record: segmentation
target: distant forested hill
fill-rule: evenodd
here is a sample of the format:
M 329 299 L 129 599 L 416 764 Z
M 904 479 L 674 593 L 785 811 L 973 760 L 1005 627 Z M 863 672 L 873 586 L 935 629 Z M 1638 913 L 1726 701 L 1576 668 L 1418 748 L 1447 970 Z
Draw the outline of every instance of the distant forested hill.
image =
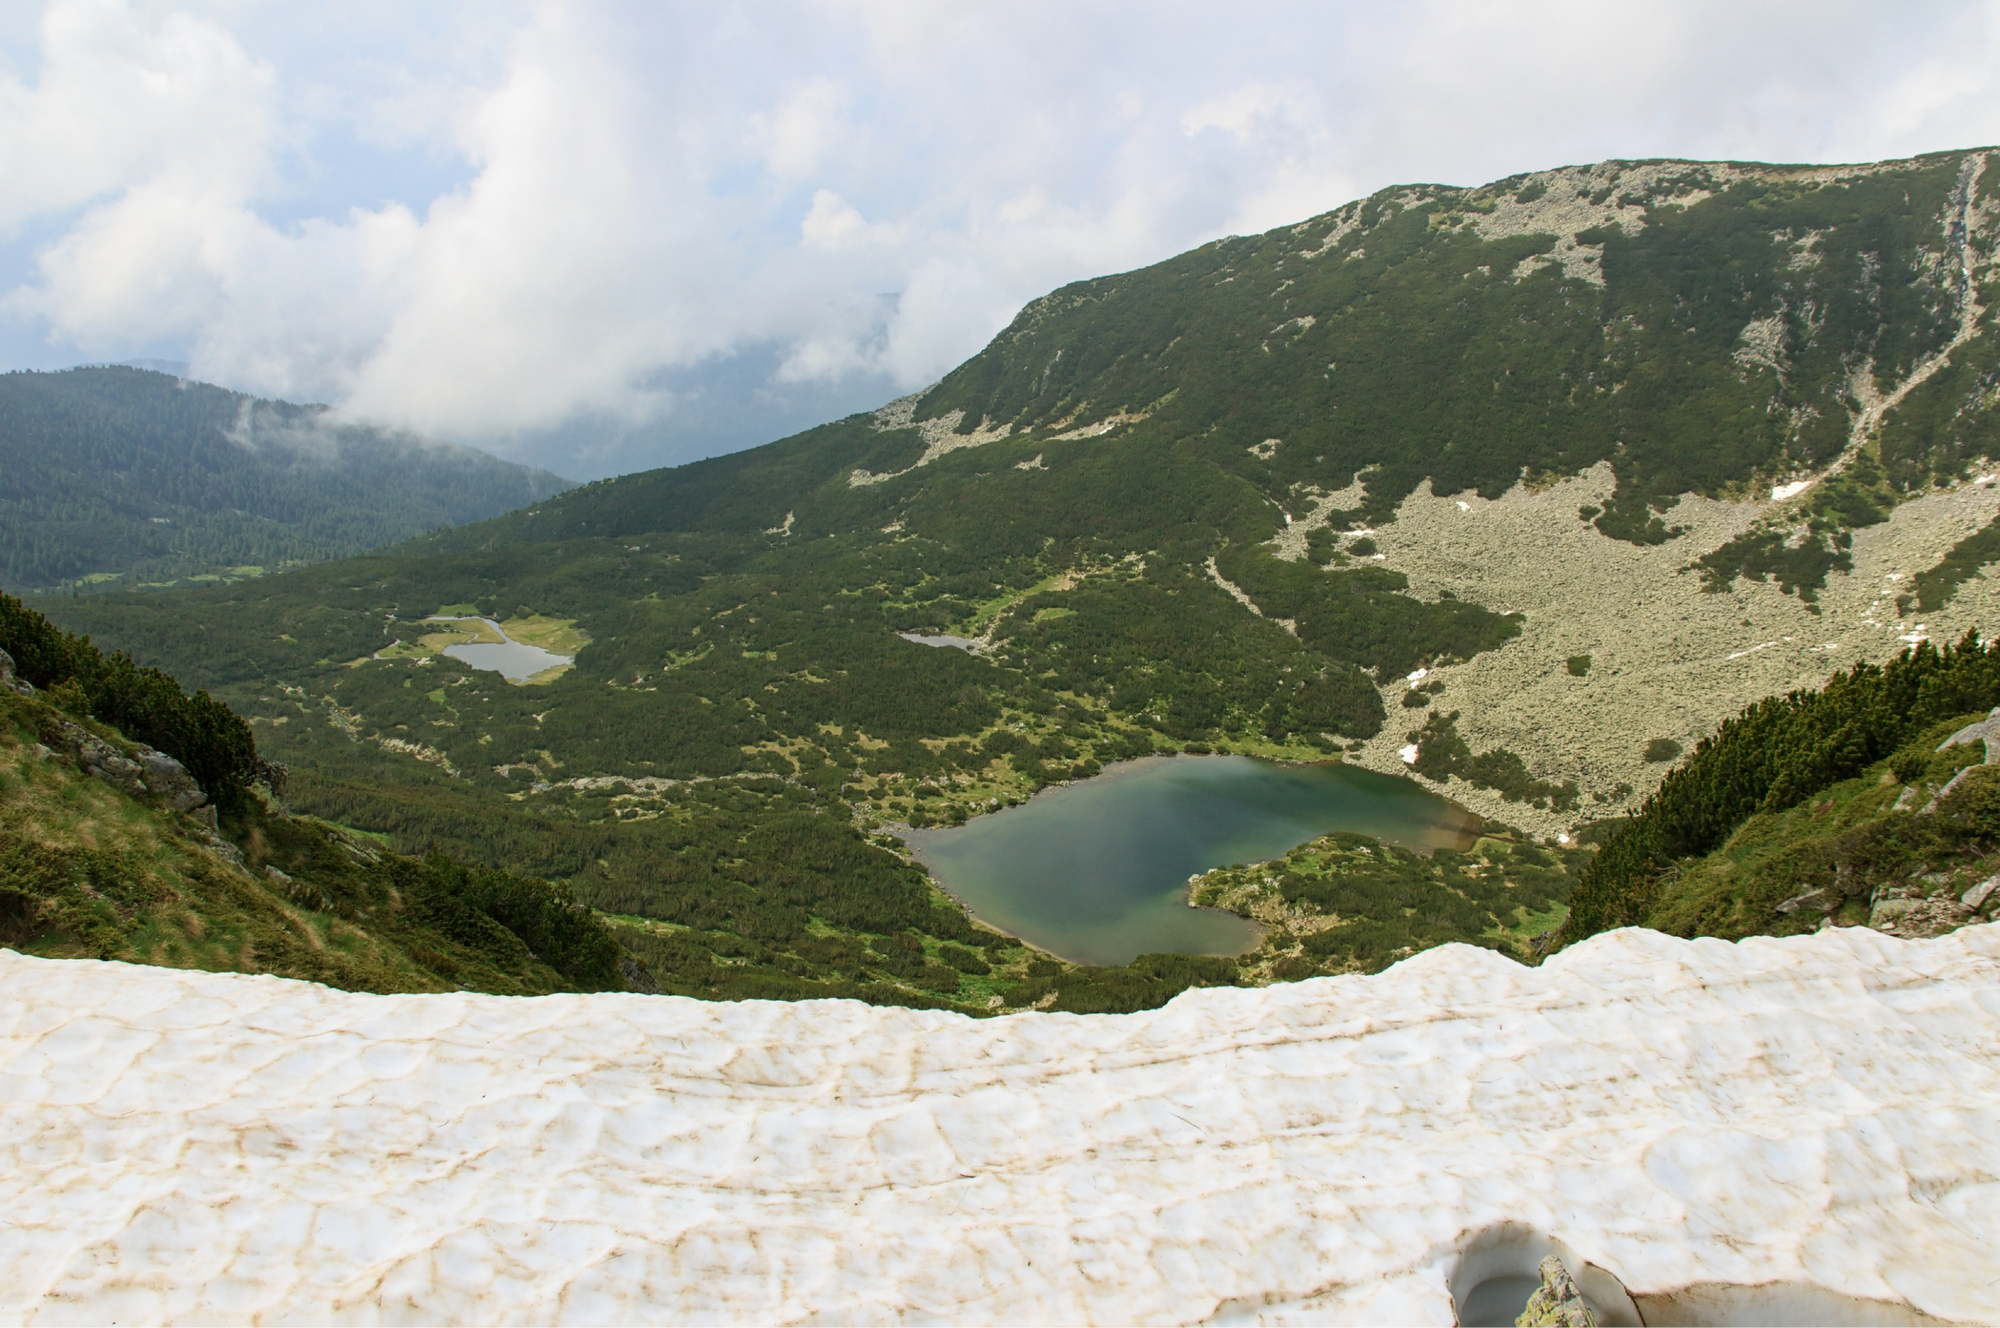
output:
M 107 367 L 0 375 L 0 582 L 16 590 L 125 587 L 233 577 L 354 554 L 432 529 L 488 518 L 571 487 L 569 481 L 467 448 L 380 429 L 329 423 L 325 407 L 270 401 L 140 368 Z

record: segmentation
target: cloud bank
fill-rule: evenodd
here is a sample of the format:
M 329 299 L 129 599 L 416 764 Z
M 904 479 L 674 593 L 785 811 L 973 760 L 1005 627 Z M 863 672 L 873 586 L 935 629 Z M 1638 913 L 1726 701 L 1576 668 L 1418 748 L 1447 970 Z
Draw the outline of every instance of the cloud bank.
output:
M 1291 222 L 1392 182 L 1469 183 L 1567 162 L 1660 155 L 1808 161 L 1859 160 L 2000 141 L 2000 9 L 1992 4 L 1687 3 L 1646 9 L 1561 2 L 1247 5 L 750 3 L 732 6 L 612 3 L 440 5 L 414 17 L 389 4 L 56 0 L 0 37 L 14 67 L 0 72 L 1 353 L 24 365 L 152 355 L 188 361 L 195 376 L 479 444 L 583 477 L 737 447 L 922 386 L 979 348 L 1028 299 L 1064 281 L 1152 262 L 1216 236 Z

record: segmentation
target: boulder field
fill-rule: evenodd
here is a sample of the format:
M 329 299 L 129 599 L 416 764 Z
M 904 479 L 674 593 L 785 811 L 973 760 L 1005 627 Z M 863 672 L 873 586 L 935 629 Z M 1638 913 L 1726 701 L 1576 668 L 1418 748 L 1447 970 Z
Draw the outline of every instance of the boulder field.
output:
M 358 995 L 285 979 L 0 955 L 0 1319 L 24 1322 L 939 1322 L 944 1323 L 1455 1322 L 1456 1306 L 1486 1278 L 1530 1276 L 1555 1252 L 1605 1323 L 2000 1321 L 2000 924 L 1909 942 L 1859 928 L 1730 944 L 1627 929 L 1598 936 L 1533 969 L 1459 944 L 1424 952 L 1379 975 L 1186 993 L 1161 1010 L 1122 1016 L 1021 1015 L 987 1020 L 838 1001 L 713 1003 L 649 996 Z

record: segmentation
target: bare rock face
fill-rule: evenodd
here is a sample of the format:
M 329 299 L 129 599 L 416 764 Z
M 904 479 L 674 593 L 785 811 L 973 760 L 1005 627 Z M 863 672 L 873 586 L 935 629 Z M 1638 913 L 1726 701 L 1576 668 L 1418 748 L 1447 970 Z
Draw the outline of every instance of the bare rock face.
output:
M 1516 1321 L 1517 1328 L 1598 1328 L 1599 1320 L 1558 1256 L 1550 1255 L 1542 1258 L 1538 1270 L 1542 1284 L 1531 1296 L 1523 1312 Z

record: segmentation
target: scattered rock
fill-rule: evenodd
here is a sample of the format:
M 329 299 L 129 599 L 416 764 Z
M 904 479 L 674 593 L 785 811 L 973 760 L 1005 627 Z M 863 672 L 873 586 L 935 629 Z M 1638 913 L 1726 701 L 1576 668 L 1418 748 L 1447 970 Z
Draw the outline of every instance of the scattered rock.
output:
M 31 697 L 36 691 L 35 687 L 26 680 L 17 676 L 15 660 L 5 651 L 0 649 L 0 686 Z
M 1936 750 L 1940 753 L 1955 745 L 1982 743 L 1985 755 L 1980 765 L 1969 766 L 1959 772 L 1947 783 L 1935 793 L 1919 814 L 1933 814 L 1943 800 L 1974 770 L 1981 766 L 2000 763 L 2000 707 L 1993 707 L 1986 719 L 1964 727 L 1940 743 Z
M 145 782 L 170 810 L 184 812 L 194 810 L 207 802 L 207 796 L 179 761 L 164 753 L 142 746 L 135 751 L 135 759 L 144 771 Z
M 374 865 L 380 863 L 380 854 L 342 835 L 335 834 L 332 839 L 357 865 Z
M 1868 926 L 1883 933 L 1909 939 L 1941 936 L 1962 926 L 1972 915 L 1972 910 L 1949 894 L 1923 894 L 1914 886 L 1900 886 L 1878 893 L 1872 905 Z
M 2000 888 L 2000 874 L 1996 874 L 1968 889 L 1961 897 L 1962 906 L 1972 910 L 1978 910 L 1993 896 L 1996 888 Z
M 1515 1321 L 1518 1328 L 1597 1328 L 1598 1321 L 1560 1259 L 1553 1254 L 1541 1259 L 1539 1270 L 1543 1283 L 1530 1297 L 1522 1313 Z
M 209 851 L 247 873 L 248 869 L 240 849 L 218 834 L 203 836 L 202 842 Z
M 132 796 L 153 795 L 172 811 L 191 812 L 207 802 L 207 795 L 175 758 L 142 744 L 135 746 L 130 757 L 71 720 L 59 720 L 42 735 L 52 743 L 60 745 L 83 771 Z
M 146 769 L 139 763 L 118 752 L 116 748 L 70 721 L 60 721 L 60 738 L 79 767 L 92 776 L 133 796 L 141 795 L 150 791 L 143 778 Z

